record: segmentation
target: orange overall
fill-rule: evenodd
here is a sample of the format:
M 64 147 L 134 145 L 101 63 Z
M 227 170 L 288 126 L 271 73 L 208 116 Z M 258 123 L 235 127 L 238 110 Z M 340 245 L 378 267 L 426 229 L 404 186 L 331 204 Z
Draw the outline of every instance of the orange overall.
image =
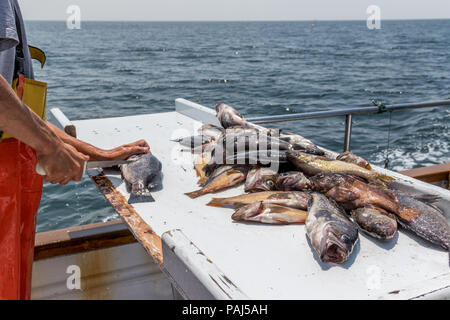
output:
M 0 142 L 0 299 L 30 299 L 31 291 L 31 279 L 34 250 L 36 215 L 41 199 L 43 180 L 42 176 L 36 173 L 37 160 L 35 151 L 25 144 L 11 137 L 7 133 L 3 133 Z M 25 104 L 41 118 L 45 120 L 46 91 L 47 87 L 46 83 L 26 78 L 20 74 L 13 82 L 13 89 Z M 29 48 L 32 58 L 39 59 L 42 67 L 45 62 L 45 54 L 37 48 L 31 47 Z
M 41 176 L 34 171 L 37 163 L 35 151 L 20 141 L 10 138 L 0 142 L 0 299 L 29 299 L 31 292 L 31 279 L 34 249 L 36 214 L 41 199 L 43 180 Z

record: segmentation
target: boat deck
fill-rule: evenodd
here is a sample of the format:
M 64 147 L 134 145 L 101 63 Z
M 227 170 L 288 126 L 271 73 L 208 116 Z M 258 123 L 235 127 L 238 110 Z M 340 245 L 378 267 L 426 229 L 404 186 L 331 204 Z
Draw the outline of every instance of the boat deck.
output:
M 147 250 L 184 297 L 194 299 L 208 298 L 229 299 L 389 299 L 425 297 L 450 298 L 450 277 L 447 252 L 431 245 L 411 234 L 401 231 L 395 239 L 385 243 L 374 240 L 361 233 L 353 254 L 342 266 L 331 266 L 321 263 L 313 252 L 306 235 L 304 225 L 294 225 L 280 226 L 232 222 L 231 215 L 234 210 L 210 207 L 204 205 L 213 197 L 235 196 L 244 192 L 242 187 L 232 189 L 213 195 L 206 195 L 197 199 L 191 199 L 183 194 L 197 189 L 195 172 L 188 152 L 180 152 L 180 146 L 169 139 L 194 134 L 196 129 L 204 122 L 212 123 L 215 119 L 213 111 L 179 98 L 175 112 L 115 118 L 73 121 L 80 139 L 104 148 L 109 148 L 138 139 L 147 139 L 152 151 L 163 163 L 163 189 L 153 194 L 156 202 L 129 205 L 125 202 L 129 195 L 118 171 L 110 170 L 89 173 L 104 195 L 122 217 L 138 240 Z M 438 205 L 449 218 L 450 192 L 393 172 L 388 173 L 397 178 L 399 187 L 418 193 L 430 193 L 442 197 Z

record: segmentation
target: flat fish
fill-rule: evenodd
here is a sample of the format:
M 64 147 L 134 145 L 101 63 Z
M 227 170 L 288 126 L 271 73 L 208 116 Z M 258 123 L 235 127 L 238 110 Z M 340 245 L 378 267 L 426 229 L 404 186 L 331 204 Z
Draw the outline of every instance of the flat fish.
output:
M 129 204 L 144 202 L 153 202 L 154 199 L 150 192 L 151 191 L 162 186 L 162 177 L 161 173 L 162 165 L 160 161 L 152 154 L 144 154 L 130 157 L 128 160 L 133 160 L 133 162 L 119 166 L 123 177 L 126 182 L 127 188 L 130 192 L 130 197 L 128 201 Z
M 352 252 L 354 246 L 358 239 L 358 231 L 351 220 L 347 216 L 344 210 L 335 203 L 334 201 L 319 193 L 313 193 L 312 198 L 308 205 L 308 216 L 305 222 L 307 235 L 309 238 L 313 247 L 319 256 L 322 262 L 344 263 Z

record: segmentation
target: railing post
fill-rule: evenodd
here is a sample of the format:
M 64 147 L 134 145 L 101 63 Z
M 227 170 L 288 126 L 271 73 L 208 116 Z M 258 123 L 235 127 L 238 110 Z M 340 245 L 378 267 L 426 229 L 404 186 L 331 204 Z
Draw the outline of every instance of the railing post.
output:
M 347 114 L 346 117 L 345 137 L 344 144 L 344 152 L 349 151 L 350 151 L 350 147 L 352 130 L 352 116 L 351 114 Z

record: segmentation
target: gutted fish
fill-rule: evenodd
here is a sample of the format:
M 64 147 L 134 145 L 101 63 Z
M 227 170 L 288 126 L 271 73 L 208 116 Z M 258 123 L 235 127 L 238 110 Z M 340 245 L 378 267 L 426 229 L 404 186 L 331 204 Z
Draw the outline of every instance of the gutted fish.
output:
M 314 175 L 320 173 L 334 173 L 351 174 L 363 178 L 367 181 L 382 185 L 385 185 L 395 180 L 393 178 L 361 167 L 355 164 L 337 160 L 326 159 L 325 157 L 317 156 L 296 151 L 287 151 L 287 159 L 292 162 L 295 166 L 307 175 Z
M 352 211 L 351 215 L 353 219 L 361 229 L 366 233 L 373 237 L 378 239 L 385 240 L 393 238 L 397 231 L 397 221 L 395 217 L 382 209 L 373 207 L 363 207 Z
M 236 221 L 250 221 L 271 224 L 283 224 L 304 223 L 307 217 L 308 213 L 305 211 L 273 204 L 261 201 L 252 203 L 251 203 L 242 207 L 238 208 L 232 216 L 232 219 Z
M 295 191 L 267 191 L 263 192 L 260 192 L 240 195 L 238 196 L 226 198 L 213 198 L 207 205 L 211 206 L 220 207 L 229 207 L 233 208 L 238 207 L 252 203 L 262 201 L 266 203 L 277 204 L 282 206 L 305 210 L 307 209 L 308 201 L 312 198 L 309 194 L 305 192 Z
M 301 172 L 295 171 L 290 171 L 288 172 L 284 172 L 279 174 L 276 182 L 276 189 L 283 191 L 298 191 L 307 190 L 311 188 L 311 183 L 307 177 Z
M 316 251 L 322 262 L 344 263 L 352 252 L 354 246 L 358 239 L 358 231 L 354 224 L 346 215 L 345 211 L 332 200 L 319 193 L 312 193 L 312 199 L 308 206 L 308 216 L 305 222 L 307 235 L 309 237 L 312 246 Z
M 126 164 L 120 166 L 122 176 L 126 183 L 127 188 L 130 193 L 130 197 L 127 203 L 151 202 L 155 201 L 150 192 L 150 191 L 161 187 L 162 183 L 162 177 L 161 172 L 162 166 L 160 161 L 152 154 L 146 154 L 142 155 L 131 156 L 128 160 L 133 160 L 133 162 Z
M 196 191 L 190 192 L 185 194 L 191 198 L 196 198 L 205 194 L 218 192 L 233 186 L 236 186 L 244 182 L 248 171 L 248 167 L 244 166 L 225 166 L 216 168 L 217 172 L 214 172 L 202 188 L 202 189 Z
M 244 192 L 249 192 L 270 191 L 275 190 L 276 186 L 275 185 L 278 175 L 277 171 L 275 171 L 269 168 L 261 167 L 263 168 L 255 168 L 249 171 L 246 180 L 244 187 Z

